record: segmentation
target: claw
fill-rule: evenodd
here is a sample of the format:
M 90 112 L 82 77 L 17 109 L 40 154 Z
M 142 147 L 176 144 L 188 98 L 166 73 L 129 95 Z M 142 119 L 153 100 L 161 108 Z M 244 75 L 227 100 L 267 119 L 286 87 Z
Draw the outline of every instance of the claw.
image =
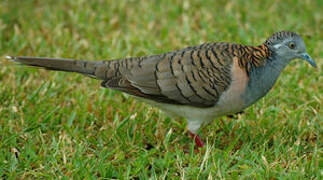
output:
M 195 134 L 191 132 L 189 132 L 191 137 L 195 142 L 195 143 L 198 148 L 202 148 L 204 145 L 204 144 L 201 139 L 199 135 L 197 134 Z

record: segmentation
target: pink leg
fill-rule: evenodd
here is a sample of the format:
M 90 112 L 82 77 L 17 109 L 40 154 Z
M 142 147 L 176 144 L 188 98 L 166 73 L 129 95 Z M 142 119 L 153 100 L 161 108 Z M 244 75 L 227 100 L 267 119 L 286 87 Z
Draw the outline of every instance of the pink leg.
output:
M 191 132 L 189 132 L 191 137 L 195 142 L 195 143 L 198 148 L 202 148 L 204 145 L 204 144 L 201 139 L 199 135 L 197 134 L 195 134 Z

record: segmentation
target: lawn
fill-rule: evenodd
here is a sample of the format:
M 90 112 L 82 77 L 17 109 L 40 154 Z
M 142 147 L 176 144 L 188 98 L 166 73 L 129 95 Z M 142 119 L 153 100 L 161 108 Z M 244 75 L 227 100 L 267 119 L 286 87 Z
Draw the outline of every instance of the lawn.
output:
M 67 179 L 212 179 L 322 179 L 323 173 L 322 142 L 323 66 L 323 4 L 321 0 L 251 1 L 240 0 L 232 2 L 224 0 L 184 1 L 177 0 L 153 1 L 125 0 L 112 1 L 60 0 L 0 0 L 0 179 L 62 178 Z M 284 70 L 273 89 L 268 95 L 246 110 L 244 114 L 231 118 L 225 117 L 217 119 L 208 126 L 202 127 L 200 133 L 207 146 L 199 153 L 193 153 L 192 142 L 187 133 L 185 120 L 171 118 L 159 110 L 136 100 L 131 96 L 100 87 L 100 82 L 74 73 L 54 72 L 41 69 L 19 66 L 4 59 L 6 55 L 40 56 L 95 60 L 109 59 L 156 54 L 207 42 L 226 41 L 254 45 L 260 44 L 273 33 L 282 30 L 289 30 L 299 33 L 305 40 L 308 52 L 318 64 L 316 70 L 302 60 L 295 60 Z M 184 149 L 191 149 L 190 153 L 184 153 Z

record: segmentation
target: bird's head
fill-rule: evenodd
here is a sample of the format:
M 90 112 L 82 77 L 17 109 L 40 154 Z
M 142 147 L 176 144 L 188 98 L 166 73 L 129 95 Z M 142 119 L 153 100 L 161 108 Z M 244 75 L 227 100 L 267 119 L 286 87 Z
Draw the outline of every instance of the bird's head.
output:
M 272 52 L 273 52 L 279 57 L 281 57 L 279 59 L 286 61 L 286 63 L 294 59 L 299 58 L 304 60 L 311 64 L 314 67 L 316 67 L 316 63 L 314 61 L 308 54 L 306 51 L 306 47 L 303 39 L 297 34 L 293 32 L 283 31 L 279 31 L 281 32 L 274 33 L 271 37 L 267 39 L 265 43 L 269 48 Z

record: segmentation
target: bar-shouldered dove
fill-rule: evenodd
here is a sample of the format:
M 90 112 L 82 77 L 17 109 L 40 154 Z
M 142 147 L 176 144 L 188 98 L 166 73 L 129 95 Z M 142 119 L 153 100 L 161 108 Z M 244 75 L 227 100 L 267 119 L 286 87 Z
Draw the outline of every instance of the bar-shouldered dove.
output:
M 177 115 L 186 118 L 188 122 L 188 129 L 197 146 L 202 147 L 203 143 L 197 133 L 201 125 L 221 116 L 234 114 L 242 111 L 266 95 L 273 86 L 281 72 L 290 61 L 294 59 L 299 58 L 309 62 L 312 66 L 316 67 L 315 63 L 307 53 L 303 39 L 294 32 L 281 31 L 274 34 L 270 37 L 262 44 L 258 46 L 250 46 L 224 42 L 208 43 L 163 54 L 148 56 L 99 61 L 90 61 L 54 58 L 32 57 L 16 57 L 8 56 L 7 58 L 22 64 L 30 66 L 36 66 L 51 70 L 74 72 L 80 73 L 100 80 L 103 87 L 109 88 L 121 91 L 137 97 L 142 100 L 157 107 L 170 114 Z

